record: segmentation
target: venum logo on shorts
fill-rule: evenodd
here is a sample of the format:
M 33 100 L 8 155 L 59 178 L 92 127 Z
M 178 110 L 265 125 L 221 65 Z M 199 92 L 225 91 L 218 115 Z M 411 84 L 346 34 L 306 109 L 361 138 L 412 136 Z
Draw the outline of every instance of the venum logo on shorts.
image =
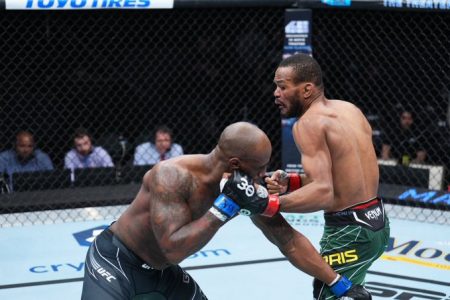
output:
M 108 227 L 108 225 L 102 225 L 97 227 L 74 233 L 73 234 L 74 237 L 81 246 L 90 246 L 90 245 L 97 235 L 99 235 L 104 229 Z
M 379 207 L 374 208 L 376 209 L 369 210 L 369 211 L 365 213 L 366 218 L 369 220 L 377 220 L 382 214 L 381 208 Z

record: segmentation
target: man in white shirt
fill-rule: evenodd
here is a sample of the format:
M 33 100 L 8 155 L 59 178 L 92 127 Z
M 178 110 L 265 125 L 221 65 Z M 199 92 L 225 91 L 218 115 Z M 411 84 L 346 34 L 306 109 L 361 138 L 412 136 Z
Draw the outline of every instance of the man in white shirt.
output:
M 163 160 L 178 156 L 183 155 L 183 150 L 181 145 L 172 142 L 172 133 L 171 129 L 166 126 L 161 126 L 156 129 L 154 139 L 154 143 L 148 142 L 138 145 L 136 148 L 134 156 L 134 165 L 153 165 Z

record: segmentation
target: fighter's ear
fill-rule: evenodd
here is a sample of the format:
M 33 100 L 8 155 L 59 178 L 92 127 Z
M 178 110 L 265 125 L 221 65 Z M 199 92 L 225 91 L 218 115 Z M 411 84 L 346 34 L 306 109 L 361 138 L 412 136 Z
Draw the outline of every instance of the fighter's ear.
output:
M 229 159 L 229 165 L 231 170 L 236 170 L 240 168 L 240 159 L 236 157 L 233 157 Z
M 302 90 L 304 94 L 304 98 L 307 98 L 311 96 L 312 94 L 314 85 L 310 82 L 306 82 L 306 84 L 305 82 Z

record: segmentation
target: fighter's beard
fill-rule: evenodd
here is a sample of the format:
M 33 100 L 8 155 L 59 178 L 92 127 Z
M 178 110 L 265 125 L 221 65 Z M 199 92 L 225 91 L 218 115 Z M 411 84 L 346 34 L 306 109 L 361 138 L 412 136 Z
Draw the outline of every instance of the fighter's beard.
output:
M 301 117 L 304 113 L 304 107 L 301 103 L 297 102 L 295 102 L 295 103 L 284 115 L 285 118 L 297 118 Z

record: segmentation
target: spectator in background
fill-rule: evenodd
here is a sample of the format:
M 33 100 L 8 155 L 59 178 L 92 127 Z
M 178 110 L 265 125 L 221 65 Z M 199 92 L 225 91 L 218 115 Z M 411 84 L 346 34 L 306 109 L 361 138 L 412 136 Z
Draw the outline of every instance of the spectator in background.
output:
M 405 165 L 412 163 L 425 163 L 427 157 L 427 153 L 424 146 L 424 136 L 426 132 L 425 130 L 421 130 L 417 127 L 412 110 L 404 109 L 401 111 L 399 123 L 393 128 L 385 129 L 382 147 L 381 158 L 386 160 L 389 159 L 394 159 Z
M 136 148 L 134 156 L 134 165 L 153 165 L 163 160 L 178 156 L 183 155 L 183 150 L 181 145 L 172 142 L 172 138 L 173 134 L 171 129 L 166 126 L 161 126 L 156 129 L 153 142 L 148 142 L 138 145 Z
M 6 173 L 9 177 L 9 187 L 12 191 L 12 173 L 30 172 L 52 170 L 54 168 L 51 160 L 47 154 L 40 150 L 35 148 L 35 142 L 33 134 L 27 131 L 21 131 L 17 133 L 14 148 L 0 153 L 0 176 Z
M 91 135 L 85 129 L 81 128 L 75 131 L 73 140 L 75 148 L 71 150 L 65 155 L 65 159 L 64 161 L 66 169 L 88 168 L 105 167 L 113 167 L 114 165 L 110 156 L 107 151 L 103 148 L 98 146 L 94 146 L 93 144 Z
M 13 173 L 28 172 L 49 170 L 53 170 L 53 166 L 52 162 L 47 154 L 40 150 L 35 148 L 35 142 L 33 134 L 27 131 L 21 131 L 17 133 L 14 148 L 0 153 L 0 173 L 7 173 L 9 176 Z

